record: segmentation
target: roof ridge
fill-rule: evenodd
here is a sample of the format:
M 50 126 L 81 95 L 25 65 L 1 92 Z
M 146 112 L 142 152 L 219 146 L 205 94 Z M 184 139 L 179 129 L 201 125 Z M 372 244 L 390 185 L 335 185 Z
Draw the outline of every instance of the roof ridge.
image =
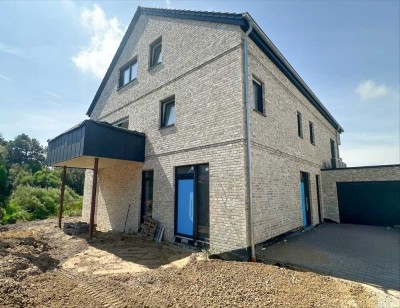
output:
M 158 7 L 152 7 L 138 6 L 138 9 L 143 11 L 147 10 L 166 11 L 173 13 L 174 12 L 178 12 L 180 13 L 184 12 L 191 13 L 202 14 L 207 13 L 205 14 L 210 14 L 217 15 L 215 14 L 230 15 L 234 15 L 242 17 L 245 13 L 227 12 L 213 11 L 199 10 L 179 9 L 162 8 Z

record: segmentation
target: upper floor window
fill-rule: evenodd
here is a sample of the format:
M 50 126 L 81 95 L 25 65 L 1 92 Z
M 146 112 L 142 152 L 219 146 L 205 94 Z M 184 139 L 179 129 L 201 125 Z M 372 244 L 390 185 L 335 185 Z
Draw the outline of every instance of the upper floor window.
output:
M 300 112 L 297 112 L 297 124 L 298 136 L 302 138 L 303 138 L 303 134 L 302 121 L 302 116 Z
M 156 65 L 162 62 L 162 41 L 161 37 L 158 39 L 150 45 L 150 57 L 149 68 L 151 68 Z
M 129 83 L 137 78 L 137 69 L 138 65 L 136 57 L 135 59 L 134 59 L 122 67 L 120 70 L 119 87 L 122 87 Z
M 162 102 L 161 103 L 161 127 L 166 127 L 171 126 L 175 124 L 175 98 L 171 98 Z
M 257 81 L 258 80 L 253 79 L 253 109 L 261 113 L 263 113 L 263 91 L 261 82 Z
M 128 129 L 129 127 L 129 118 L 125 118 L 123 119 L 122 119 L 118 121 L 113 123 L 114 126 L 121 128 Z
M 314 145 L 315 145 L 314 127 L 314 124 L 311 122 L 309 122 L 310 139 L 310 143 Z

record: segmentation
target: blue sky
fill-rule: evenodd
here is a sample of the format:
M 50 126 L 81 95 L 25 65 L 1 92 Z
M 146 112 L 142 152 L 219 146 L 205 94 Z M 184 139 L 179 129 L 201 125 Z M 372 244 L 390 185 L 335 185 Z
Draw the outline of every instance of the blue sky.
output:
M 237 12 L 249 12 L 309 86 L 336 118 L 346 131 L 342 135 L 341 157 L 351 166 L 399 163 L 400 157 L 399 147 L 400 141 L 399 62 L 400 12 L 399 1 L 212 1 L 167 1 L 70 1 L 48 2 L 0 1 L 0 131 L 7 140 L 23 132 L 37 138 L 43 143 L 86 118 L 85 114 L 118 45 L 138 5 L 158 7 Z

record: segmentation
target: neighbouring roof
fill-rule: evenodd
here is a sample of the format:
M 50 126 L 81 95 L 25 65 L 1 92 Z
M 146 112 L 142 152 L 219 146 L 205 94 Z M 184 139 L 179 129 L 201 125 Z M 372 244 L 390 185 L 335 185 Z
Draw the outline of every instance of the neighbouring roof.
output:
M 131 22 L 103 79 L 87 112 L 87 115 L 90 116 L 122 52 L 141 14 L 193 20 L 230 24 L 240 26 L 243 31 L 247 31 L 249 27 L 248 19 L 254 24 L 254 29 L 249 36 L 254 42 L 269 58 L 296 87 L 310 102 L 325 118 L 332 126 L 340 132 L 344 132 L 342 128 L 322 103 L 288 62 L 248 13 L 236 14 L 238 13 L 229 13 L 187 10 L 165 9 L 141 7 L 139 6 Z

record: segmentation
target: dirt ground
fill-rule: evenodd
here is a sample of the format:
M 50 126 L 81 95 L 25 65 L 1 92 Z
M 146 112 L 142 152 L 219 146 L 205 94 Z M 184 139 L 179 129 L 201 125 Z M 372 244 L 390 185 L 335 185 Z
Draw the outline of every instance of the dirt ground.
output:
M 308 272 L 300 272 L 259 263 L 245 263 L 208 260 L 201 254 L 169 244 L 157 244 L 143 240 L 137 236 L 125 236 L 123 239 L 119 233 L 96 233 L 93 241 L 84 237 L 73 237 L 66 235 L 56 227 L 55 219 L 12 225 L 0 230 L 0 307 L 196 307 L 265 307 L 364 307 L 391 306 L 398 303 L 390 299 L 381 304 L 380 294 L 362 285 Z

